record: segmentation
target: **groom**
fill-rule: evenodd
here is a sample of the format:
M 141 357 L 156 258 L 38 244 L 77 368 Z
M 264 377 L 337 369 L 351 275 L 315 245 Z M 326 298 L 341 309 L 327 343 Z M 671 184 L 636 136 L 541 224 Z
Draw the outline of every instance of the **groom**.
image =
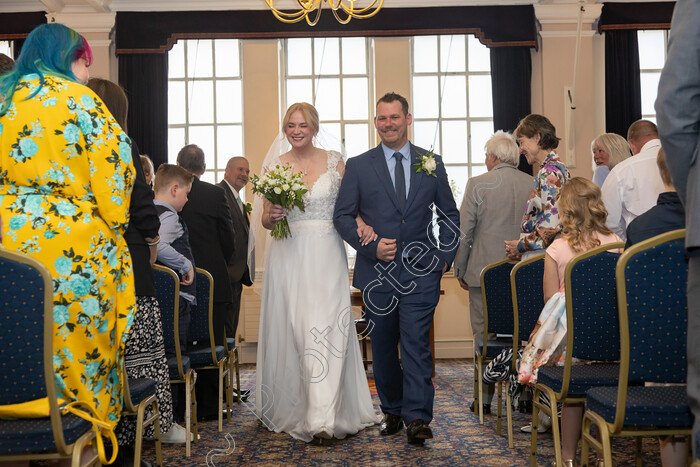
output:
M 420 444 L 434 435 L 428 425 L 432 419 L 434 389 L 431 379 L 433 369 L 429 338 L 435 308 L 439 300 L 441 276 L 453 261 L 459 241 L 459 216 L 441 157 L 433 156 L 422 162 L 419 153 L 425 155 L 429 152 L 410 144 L 407 133 L 412 120 L 406 99 L 398 94 L 388 93 L 378 100 L 374 122 L 382 144 L 359 156 L 348 160 L 335 207 L 334 224 L 340 234 L 357 252 L 353 285 L 363 291 L 363 298 L 368 314 L 375 379 L 383 411 L 385 415 L 381 428 L 381 435 L 390 435 L 400 432 L 406 422 L 408 443 Z M 358 214 L 379 236 L 378 240 L 363 246 L 358 240 L 356 218 Z M 433 212 L 440 230 L 435 239 Z M 399 341 L 401 346 L 401 362 L 398 350 Z

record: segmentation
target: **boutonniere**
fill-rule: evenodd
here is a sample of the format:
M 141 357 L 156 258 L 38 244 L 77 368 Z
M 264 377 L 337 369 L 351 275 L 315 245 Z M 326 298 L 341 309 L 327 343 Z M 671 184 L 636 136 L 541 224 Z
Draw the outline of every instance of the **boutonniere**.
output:
M 253 209 L 252 205 L 249 201 L 248 203 L 246 203 L 244 207 L 246 212 L 249 214 L 251 214 Z
M 437 176 L 435 173 L 438 163 L 435 158 L 435 155 L 432 148 L 425 154 L 416 151 L 420 158 L 418 162 L 414 164 L 415 172 L 418 173 L 423 171 L 427 174 L 435 177 Z

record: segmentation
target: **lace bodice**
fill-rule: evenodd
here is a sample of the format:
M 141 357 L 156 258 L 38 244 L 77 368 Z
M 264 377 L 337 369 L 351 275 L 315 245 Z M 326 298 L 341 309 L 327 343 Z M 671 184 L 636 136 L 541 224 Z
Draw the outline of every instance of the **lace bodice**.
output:
M 338 193 L 340 185 L 340 175 L 337 170 L 337 165 L 342 159 L 342 155 L 335 151 L 327 151 L 327 171 L 320 176 L 309 190 L 304 196 L 305 211 L 301 212 L 298 208 L 295 208 L 288 213 L 287 217 L 289 223 L 305 220 L 323 220 L 332 221 L 335 203 Z

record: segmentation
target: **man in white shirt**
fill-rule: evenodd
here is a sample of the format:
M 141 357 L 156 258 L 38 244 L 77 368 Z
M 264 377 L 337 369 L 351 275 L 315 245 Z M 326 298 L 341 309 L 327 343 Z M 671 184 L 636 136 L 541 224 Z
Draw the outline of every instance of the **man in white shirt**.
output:
M 647 120 L 638 120 L 631 125 L 628 131 L 627 139 L 634 155 L 618 164 L 614 167 L 606 179 L 602 187 L 602 199 L 608 212 L 606 225 L 624 241 L 626 237 L 626 228 L 632 220 L 655 205 L 659 194 L 664 190 L 663 183 L 656 162 L 657 155 L 661 145 L 655 124 Z

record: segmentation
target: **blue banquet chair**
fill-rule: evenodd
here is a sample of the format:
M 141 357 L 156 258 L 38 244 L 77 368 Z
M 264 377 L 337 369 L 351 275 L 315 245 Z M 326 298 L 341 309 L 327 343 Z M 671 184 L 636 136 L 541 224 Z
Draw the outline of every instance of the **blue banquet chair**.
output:
M 589 445 L 595 448 L 607 467 L 612 466 L 611 438 L 627 436 L 637 439 L 637 465 L 641 466 L 641 436 L 691 435 L 692 415 L 689 408 L 686 393 L 687 278 L 688 266 L 685 256 L 685 230 L 681 229 L 657 236 L 630 247 L 621 257 L 617 266 L 617 289 L 619 305 L 620 363 L 616 384 L 609 387 L 594 388 L 588 391 L 582 431 L 582 463 L 587 466 Z M 591 433 L 591 425 L 597 426 L 600 440 Z M 645 387 L 643 383 L 654 383 Z
M 90 466 L 99 460 L 95 448 L 95 434 L 92 423 L 72 413 L 64 413 L 59 408 L 53 361 L 53 284 L 48 269 L 33 258 L 0 247 L 0 350 L 0 405 L 19 404 L 48 397 L 49 417 L 0 419 L 0 461 L 21 461 L 70 458 L 74 467 L 81 465 L 81 453 L 87 444 L 93 442 Z

